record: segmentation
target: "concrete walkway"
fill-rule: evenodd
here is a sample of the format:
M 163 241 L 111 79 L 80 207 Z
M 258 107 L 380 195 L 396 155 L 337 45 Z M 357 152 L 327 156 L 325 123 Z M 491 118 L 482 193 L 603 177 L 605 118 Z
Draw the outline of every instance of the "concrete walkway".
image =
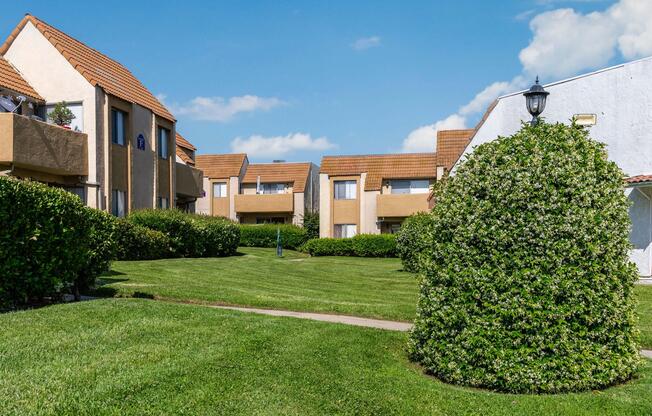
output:
M 324 314 L 281 310 L 252 308 L 231 306 L 209 305 L 201 305 L 219 309 L 230 310 L 274 316 L 299 318 L 326 322 L 346 324 L 355 326 L 368 327 L 396 331 L 409 331 L 412 327 L 411 323 L 364 318 L 352 316 Z M 640 350 L 641 356 L 652 360 L 652 350 Z
M 407 331 L 412 328 L 412 324 L 403 322 L 381 320 L 342 315 L 326 314 L 303 312 L 280 310 L 230 306 L 210 305 L 205 305 L 213 308 L 268 315 L 272 316 L 289 317 L 327 322 L 382 329 L 396 331 Z

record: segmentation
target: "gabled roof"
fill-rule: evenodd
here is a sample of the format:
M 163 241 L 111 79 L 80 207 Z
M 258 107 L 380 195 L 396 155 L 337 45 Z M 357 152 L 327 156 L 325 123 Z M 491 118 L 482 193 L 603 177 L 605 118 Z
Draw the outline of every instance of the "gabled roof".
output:
M 130 71 L 118 62 L 95 50 L 35 17 L 28 14 L 20 22 L 0 48 L 0 55 L 4 55 L 25 25 L 30 21 L 43 35 L 91 85 L 101 87 L 107 93 L 130 102 L 138 104 L 149 109 L 159 116 L 174 122 L 174 117 Z
M 238 154 L 225 154 L 203 155 L 197 155 L 195 162 L 197 168 L 203 171 L 205 177 L 216 179 L 224 179 L 239 176 L 243 166 L 247 158 L 246 154 L 242 153 Z
M 301 193 L 305 191 L 305 186 L 310 173 L 311 163 L 266 163 L 262 164 L 252 164 L 248 165 L 247 170 L 241 183 L 257 183 L 259 176 L 261 183 L 276 183 L 293 182 L 293 192 Z
M 43 101 L 43 99 L 23 77 L 19 73 L 10 63 L 0 56 L 0 89 L 7 89 L 19 94 L 25 95 L 34 100 Z
M 326 156 L 322 158 L 320 172 L 333 176 L 357 175 L 366 172 L 365 191 L 381 190 L 383 179 L 436 179 L 436 153 L 432 153 L 416 153 L 348 156 Z
M 197 150 L 196 148 L 182 136 L 177 132 L 176 135 L 176 154 L 185 164 L 193 166 L 195 165 L 195 162 L 190 155 Z
M 448 172 L 459 158 L 471 139 L 476 129 L 459 129 L 457 130 L 441 130 L 437 132 L 437 143 L 436 148 L 437 162 L 437 166 L 443 166 Z

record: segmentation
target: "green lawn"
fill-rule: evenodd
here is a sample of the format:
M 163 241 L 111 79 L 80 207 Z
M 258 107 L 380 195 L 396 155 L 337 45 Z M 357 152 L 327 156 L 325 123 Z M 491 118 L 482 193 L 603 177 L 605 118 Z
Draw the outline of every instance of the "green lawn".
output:
M 510 395 L 450 386 L 424 375 L 406 360 L 405 351 L 407 334 L 288 318 L 280 318 L 138 299 L 105 299 L 0 315 L 0 415 L 49 414 L 53 415 L 112 414 L 259 414 L 268 415 L 287 414 L 316 415 L 320 414 L 549 415 L 652 415 L 652 362 L 646 361 L 638 379 L 624 385 L 597 392 L 561 395 Z
M 401 271 L 401 262 L 397 259 L 378 259 L 347 257 L 312 257 L 286 249 L 284 258 L 276 258 L 274 249 L 256 248 L 240 248 L 240 256 L 204 259 L 172 259 L 152 261 L 117 262 L 112 266 L 113 274 L 102 279 L 109 283 L 105 288 L 115 290 L 118 296 L 130 296 L 135 293 L 173 299 L 213 302 L 272 308 L 345 314 L 388 319 L 410 321 L 414 318 L 417 295 L 417 283 L 414 274 Z
M 641 345 L 645 348 L 652 349 L 652 286 L 637 285 L 635 290 L 638 300 L 637 310 L 639 317 L 639 321 L 638 323 L 641 335 L 640 338 Z

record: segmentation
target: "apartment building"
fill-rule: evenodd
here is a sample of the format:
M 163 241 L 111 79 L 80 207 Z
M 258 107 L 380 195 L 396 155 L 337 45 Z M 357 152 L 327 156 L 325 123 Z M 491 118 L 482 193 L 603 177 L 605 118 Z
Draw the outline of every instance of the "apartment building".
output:
M 244 223 L 275 223 L 302 224 L 304 213 L 315 211 L 318 207 L 319 192 L 318 187 L 318 167 L 311 163 L 287 163 L 283 162 L 250 164 L 246 154 L 221 154 L 217 155 L 197 155 L 197 165 L 204 173 L 204 188 L 211 190 L 197 202 L 197 211 L 208 215 L 223 216 Z
M 176 206 L 176 200 L 201 196 L 201 175 L 194 171 L 197 181 L 191 189 L 177 189 L 176 136 L 175 118 L 128 69 L 105 55 L 31 15 L 26 15 L 11 33 L 0 49 L 5 77 L 16 77 L 6 71 L 9 66 L 25 82 L 4 82 L 15 94 L 9 98 L 20 104 L 21 109 L 0 115 L 2 123 L 12 126 L 11 132 L 3 129 L 4 143 L 11 143 L 12 153 L 4 152 L 0 165 L 10 166 L 6 174 L 31 178 L 55 185 L 61 185 L 78 194 L 87 205 L 122 216 L 135 209 L 156 207 L 163 208 Z M 43 123 L 30 116 L 46 120 L 54 105 L 64 101 L 75 117 L 68 129 Z M 25 90 L 27 84 L 33 91 Z
M 350 237 L 361 233 L 368 234 L 393 233 L 397 231 L 405 218 L 417 212 L 428 210 L 430 189 L 437 177 L 437 166 L 436 153 L 395 154 L 350 156 L 326 156 L 322 159 L 320 174 L 320 237 L 333 237 L 337 238 Z
M 235 197 L 240 191 L 240 186 L 242 179 L 249 164 L 247 154 L 241 153 L 239 154 L 226 154 L 198 155 L 196 158 L 196 165 L 203 173 L 203 185 L 204 193 L 202 197 L 198 199 L 196 206 L 197 212 L 202 214 L 229 218 L 236 221 L 237 217 L 235 209 Z
M 319 197 L 318 167 L 311 163 L 296 163 L 274 162 L 248 165 L 240 187 L 240 194 L 235 196 L 235 210 L 240 223 L 258 224 L 263 223 L 280 223 L 302 225 L 304 213 L 316 211 Z
M 193 213 L 196 211 L 196 201 L 203 196 L 203 172 L 195 167 L 196 151 L 196 147 L 177 132 L 176 135 L 176 172 L 175 176 L 176 184 L 176 207 L 181 210 Z

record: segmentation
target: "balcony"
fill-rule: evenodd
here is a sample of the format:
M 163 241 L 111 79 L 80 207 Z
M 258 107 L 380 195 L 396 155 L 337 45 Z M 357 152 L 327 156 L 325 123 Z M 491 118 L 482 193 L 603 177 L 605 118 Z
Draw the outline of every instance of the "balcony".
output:
M 176 193 L 181 196 L 195 198 L 200 198 L 203 194 L 203 188 L 202 184 L 203 180 L 203 174 L 201 170 L 195 168 L 182 163 L 176 162 Z
M 238 213 L 288 213 L 294 211 L 293 198 L 293 193 L 288 193 L 286 194 L 250 194 L 252 195 L 241 194 L 235 195 L 235 211 Z
M 428 203 L 428 193 L 422 194 L 381 194 L 377 195 L 377 217 L 406 217 L 418 212 L 427 211 L 429 210 Z
M 56 181 L 66 176 L 86 176 L 88 172 L 88 164 L 87 135 L 11 113 L 0 113 L 0 165 L 10 166 L 19 171 L 25 172 L 24 176 L 34 176 L 37 180 L 39 172 L 47 175 L 50 181 Z

